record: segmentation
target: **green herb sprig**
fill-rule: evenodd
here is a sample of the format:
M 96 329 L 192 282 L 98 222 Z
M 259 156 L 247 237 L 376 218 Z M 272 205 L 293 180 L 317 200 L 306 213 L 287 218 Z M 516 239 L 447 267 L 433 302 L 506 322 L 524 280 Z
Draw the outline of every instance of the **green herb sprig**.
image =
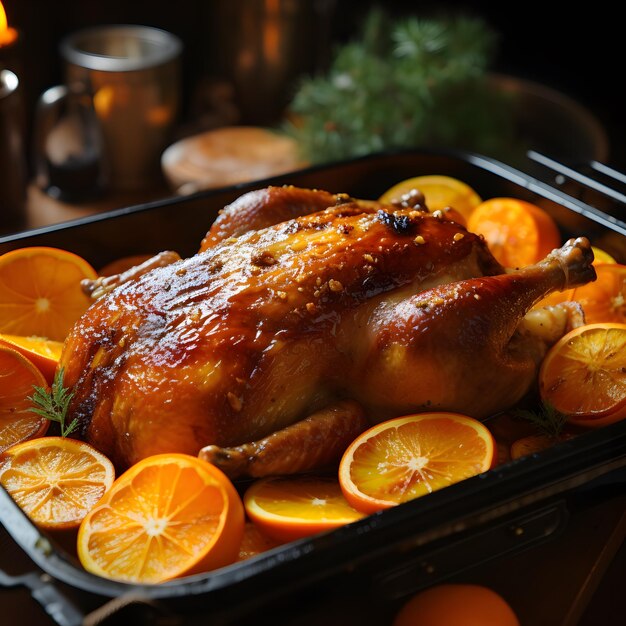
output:
M 67 437 L 73 433 L 78 427 L 78 419 L 76 418 L 66 426 L 67 412 L 74 393 L 64 386 L 64 371 L 62 367 L 57 370 L 52 384 L 49 390 L 43 387 L 38 386 L 34 386 L 34 394 L 28 398 L 37 406 L 29 410 L 51 421 L 60 424 L 61 437 Z
M 567 415 L 557 410 L 550 403 L 544 402 L 537 411 L 533 411 L 524 409 L 520 409 L 512 412 L 513 417 L 523 419 L 528 421 L 534 425 L 540 433 L 554 439 L 558 439 L 567 421 Z
M 497 35 L 480 18 L 459 16 L 439 19 L 410 17 L 391 20 L 381 8 L 370 12 L 358 37 L 338 48 L 326 74 L 303 78 L 290 105 L 285 132 L 297 141 L 304 158 L 314 163 L 354 157 L 391 148 L 437 145 L 478 151 L 491 156 L 508 157 L 512 149 L 514 132 L 513 111 L 509 96 L 488 87 L 487 71 L 495 56 Z

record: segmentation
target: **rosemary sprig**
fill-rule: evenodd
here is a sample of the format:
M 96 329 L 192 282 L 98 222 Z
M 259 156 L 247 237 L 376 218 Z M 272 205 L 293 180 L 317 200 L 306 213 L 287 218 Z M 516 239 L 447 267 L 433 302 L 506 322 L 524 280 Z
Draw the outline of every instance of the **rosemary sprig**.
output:
M 74 393 L 64 386 L 64 371 L 62 367 L 57 370 L 50 391 L 43 387 L 34 386 L 34 394 L 28 398 L 36 405 L 31 411 L 51 421 L 60 424 L 61 437 L 66 437 L 73 433 L 78 427 L 78 419 L 76 418 L 67 426 L 66 421 L 68 408 Z
M 513 416 L 530 422 L 543 434 L 551 438 L 556 439 L 560 436 L 567 421 L 567 415 L 560 412 L 556 409 L 550 403 L 544 402 L 537 411 L 521 409 L 512 412 Z

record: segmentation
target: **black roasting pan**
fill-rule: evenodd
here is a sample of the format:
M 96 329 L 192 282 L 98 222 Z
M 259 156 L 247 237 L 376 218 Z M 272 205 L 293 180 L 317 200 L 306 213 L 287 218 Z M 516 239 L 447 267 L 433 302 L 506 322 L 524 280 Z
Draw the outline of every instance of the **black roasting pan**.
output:
M 152 623 L 242 624 L 272 606 L 291 606 L 299 596 L 322 585 L 347 589 L 356 584 L 362 593 L 381 602 L 395 603 L 419 589 L 481 562 L 520 550 L 554 537 L 566 526 L 571 499 L 576 494 L 613 486 L 623 489 L 626 460 L 626 421 L 582 434 L 545 451 L 500 465 L 495 469 L 419 499 L 373 515 L 341 529 L 281 546 L 251 559 L 215 571 L 155 586 L 130 585 L 99 578 L 84 572 L 71 553 L 54 540 L 37 530 L 16 506 L 6 492 L 0 489 L 0 521 L 5 531 L 44 576 L 46 589 L 33 594 L 58 624 L 100 623 L 133 605 L 132 615 L 160 615 Z M 565 237 L 583 235 L 626 263 L 626 224 L 535 177 L 480 155 L 452 151 L 404 150 L 306 169 L 273 179 L 161 200 L 38 229 L 0 237 L 0 253 L 24 246 L 55 246 L 81 254 L 97 268 L 122 256 L 172 249 L 184 256 L 194 254 L 218 210 L 248 190 L 272 184 L 287 184 L 347 193 L 359 198 L 375 198 L 399 180 L 423 174 L 445 174 L 469 183 L 483 197 L 512 196 L 539 204 L 553 215 Z M 0 552 L 0 569 L 6 567 Z

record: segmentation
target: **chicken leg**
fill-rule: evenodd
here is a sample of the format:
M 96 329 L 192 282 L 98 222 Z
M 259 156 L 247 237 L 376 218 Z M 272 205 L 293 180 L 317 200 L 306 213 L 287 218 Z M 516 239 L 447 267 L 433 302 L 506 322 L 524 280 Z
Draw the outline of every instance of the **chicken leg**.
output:
M 346 392 L 366 406 L 369 417 L 378 420 L 407 412 L 425 410 L 444 410 L 457 411 L 481 418 L 513 405 L 527 392 L 535 380 L 537 368 L 547 349 L 570 328 L 583 322 L 581 307 L 571 302 L 553 307 L 537 322 L 540 309 L 531 313 L 527 321 L 524 316 L 546 294 L 589 282 L 594 279 L 593 254 L 587 239 L 570 240 L 538 264 L 500 275 L 473 278 L 439 286 L 414 295 L 397 303 L 382 302 L 368 315 L 361 310 L 354 316 L 353 333 L 364 338 L 362 344 L 350 339 L 349 346 L 359 346 L 353 357 L 356 365 Z

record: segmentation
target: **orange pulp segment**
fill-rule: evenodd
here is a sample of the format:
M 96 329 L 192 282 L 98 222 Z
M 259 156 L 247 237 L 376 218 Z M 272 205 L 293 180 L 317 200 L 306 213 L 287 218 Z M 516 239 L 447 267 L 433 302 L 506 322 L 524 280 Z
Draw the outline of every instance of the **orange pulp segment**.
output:
M 370 513 L 402 503 L 437 490 L 490 469 L 496 461 L 496 448 L 495 441 L 488 429 L 478 420 L 455 413 L 434 412 L 395 418 L 374 426 L 357 437 L 343 455 L 339 469 L 339 480 L 346 499 L 356 508 L 366 513 Z
M 568 417 L 570 423 L 586 426 L 598 426 L 615 422 L 626 417 L 626 324 L 605 323 L 581 326 L 566 334 L 546 354 L 539 371 L 539 388 L 543 400 Z
M 137 583 L 158 583 L 185 575 L 209 570 L 232 563 L 237 559 L 243 533 L 244 515 L 241 499 L 229 479 L 216 466 L 189 455 L 173 453 L 155 455 L 139 461 L 118 478 L 111 488 L 85 518 L 79 529 L 77 547 L 79 559 L 87 571 L 111 579 Z
M 73 439 L 58 437 L 41 437 L 18 444 L 5 451 L 0 458 L 0 482 L 34 523 L 43 528 L 50 530 L 77 528 L 87 513 L 111 486 L 114 480 L 114 467 L 108 458 L 86 443 Z
M 6 334 L 0 334 L 0 344 L 15 349 L 31 361 L 41 372 L 44 376 L 48 384 L 52 384 L 57 365 L 60 358 L 63 347 L 63 342 L 50 340 L 45 338 L 32 336 L 22 336 Z
M 580 303 L 585 313 L 585 319 L 588 324 L 609 322 L 626 323 L 626 265 L 606 263 L 600 263 L 595 266 L 597 276 L 597 280 L 575 288 L 572 294 L 572 299 Z
M 258 480 L 249 487 L 244 496 L 244 506 L 249 517 L 260 529 L 266 535 L 278 541 L 286 542 L 336 528 L 360 519 L 364 515 L 351 507 L 345 499 L 338 482 L 335 478 L 300 476 L 302 477 L 274 477 Z
M 555 221 L 546 211 L 535 205 L 515 198 L 500 197 L 487 200 L 479 205 L 469 217 L 467 226 L 468 230 L 484 236 L 488 246 L 495 258 L 505 267 L 517 268 L 536 263 L 560 245 L 561 237 Z
M 8 252 L 0 256 L 0 333 L 27 336 L 33 335 L 59 341 L 64 340 L 74 322 L 84 313 L 91 303 L 90 299 L 82 292 L 80 283 L 82 279 L 96 279 L 97 273 L 89 263 L 79 256 L 68 251 L 47 247 L 27 247 Z
M 48 429 L 50 421 L 32 412 L 34 405 L 30 398 L 34 391 L 34 386 L 46 387 L 47 383 L 41 372 L 36 368 L 34 364 L 16 350 L 4 345 L 0 345 L 0 453 L 17 443 L 33 438 L 43 436 Z
M 400 201 L 405 194 L 409 194 L 412 190 L 417 190 L 423 193 L 429 211 L 443 210 L 448 207 L 455 209 L 461 216 L 465 224 L 469 216 L 482 200 L 475 190 L 465 183 L 453 177 L 442 175 L 426 175 L 410 178 L 402 181 L 388 189 L 378 200 L 383 203 L 389 204 Z

